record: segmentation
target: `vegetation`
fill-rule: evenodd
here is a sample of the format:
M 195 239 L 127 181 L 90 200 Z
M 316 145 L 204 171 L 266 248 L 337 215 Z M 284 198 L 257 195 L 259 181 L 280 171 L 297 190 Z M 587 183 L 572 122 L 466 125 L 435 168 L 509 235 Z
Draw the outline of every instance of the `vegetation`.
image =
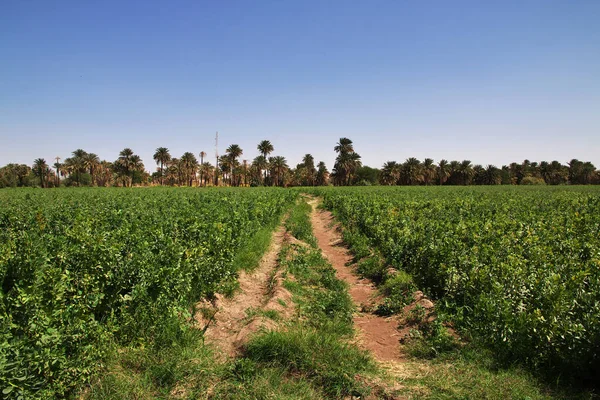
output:
M 600 173 L 592 163 L 573 159 L 566 165 L 553 161 L 512 163 L 501 167 L 474 165 L 468 160 L 448 162 L 442 158 L 437 165 L 429 157 L 422 161 L 410 157 L 403 163 L 388 160 L 381 169 L 361 165 L 361 158 L 350 139 L 344 137 L 333 147 L 337 155 L 331 175 L 322 160 L 315 166 L 314 156 L 305 153 L 301 163 L 292 169 L 284 156 L 268 156 L 275 150 L 270 140 L 262 140 L 257 147 L 259 154 L 251 163 L 247 160 L 239 160 L 244 150 L 237 144 L 228 145 L 225 154 L 219 157 L 215 167 L 205 161 L 206 151 L 199 152 L 200 162 L 192 152 L 186 152 L 179 158 L 174 158 L 166 147 L 158 147 L 153 156 L 158 169 L 151 174 L 145 172 L 143 161 L 128 148 L 122 150 L 115 162 L 101 161 L 96 154 L 77 149 L 62 164 L 57 156 L 53 171 L 42 158 L 37 158 L 32 166 L 12 164 L 0 168 L 0 188 L 31 186 L 49 187 L 62 186 L 121 186 L 144 185 L 197 186 L 325 186 L 331 184 L 339 186 L 404 185 L 523 185 L 600 184 Z
M 86 392 L 89 399 L 164 398 L 209 398 L 232 399 L 278 398 L 289 399 L 312 399 L 341 398 L 348 395 L 362 395 L 373 391 L 367 383 L 377 370 L 369 355 L 347 342 L 352 334 L 352 313 L 353 307 L 344 284 L 336 279 L 334 270 L 322 257 L 318 248 L 301 244 L 300 240 L 308 239 L 314 243 L 308 213 L 311 207 L 300 201 L 291 211 L 285 225 L 298 240 L 284 245 L 279 255 L 279 269 L 284 279 L 284 285 L 293 292 L 293 297 L 284 307 L 294 308 L 294 318 L 283 322 L 273 310 L 267 311 L 253 308 L 246 310 L 248 317 L 263 316 L 280 322 L 279 329 L 258 332 L 252 336 L 239 356 L 232 359 L 222 360 L 212 354 L 211 346 L 202 344 L 198 329 L 186 330 L 181 339 L 171 346 L 157 350 L 141 347 L 131 347 L 121 350 L 109 363 L 104 374 L 90 386 Z
M 349 230 L 373 247 L 384 257 L 386 263 L 362 266 L 364 272 L 369 274 L 380 273 L 386 264 L 412 275 L 416 285 L 438 300 L 438 304 L 464 334 L 485 342 L 500 360 L 520 362 L 550 375 L 592 382 L 600 370 L 597 345 L 600 341 L 600 268 L 600 242 L 597 228 L 599 223 L 600 197 L 594 188 L 574 187 L 569 189 L 537 188 L 489 188 L 474 188 L 436 189 L 432 188 L 324 189 L 315 190 Z M 410 284 L 409 280 L 402 278 L 403 284 Z
M 291 376 L 298 376 L 309 381 L 316 390 L 334 398 L 338 398 L 350 395 L 358 396 L 368 394 L 369 389 L 358 377 L 366 377 L 375 372 L 375 367 L 369 355 L 347 342 L 353 333 L 352 322 L 353 304 L 346 289 L 346 285 L 335 277 L 335 270 L 323 257 L 317 247 L 309 217 L 311 207 L 305 202 L 300 202 L 292 211 L 286 223 L 287 230 L 297 239 L 310 245 L 288 244 L 283 247 L 280 256 L 281 266 L 286 277 L 285 286 L 292 292 L 294 301 L 298 308 L 298 320 L 284 329 L 259 335 L 249 342 L 246 349 L 245 357 L 262 366 L 279 368 Z
M 410 158 L 401 164 L 394 161 L 389 161 L 384 164 L 380 176 L 380 184 L 385 185 L 496 185 L 545 184 L 551 185 L 570 184 L 600 184 L 600 176 L 594 165 L 589 162 L 583 162 L 576 159 L 571 160 L 566 166 L 556 161 L 549 162 L 543 161 L 539 163 L 525 160 L 521 163 L 512 163 L 499 168 L 493 165 L 486 166 L 474 165 L 469 160 L 453 161 L 441 160 L 436 166 L 431 158 L 427 158 L 422 162 L 415 158 Z
M 135 345 L 156 350 L 155 355 L 181 341 L 190 340 L 186 324 L 191 304 L 202 297 L 210 297 L 223 283 L 235 278 L 236 271 L 233 262 L 257 232 L 274 223 L 296 196 L 296 192 L 267 189 L 250 191 L 214 190 L 203 191 L 164 189 L 125 191 L 110 189 L 67 190 L 35 192 L 27 189 L 0 193 L 0 274 L 2 281 L 0 296 L 0 383 L 4 398 L 55 397 L 65 396 L 81 383 L 87 381 L 107 358 L 113 346 Z M 129 179 L 136 162 L 132 153 L 122 152 L 122 169 Z
M 338 155 L 336 159 L 332 176 L 335 184 L 340 185 L 350 185 L 353 181 L 354 176 L 358 168 L 362 166 L 360 159 L 360 155 L 354 151 L 353 142 L 347 138 L 341 138 L 334 148 L 334 149 Z
M 388 376 L 353 344 L 352 303 L 345 285 L 319 251 L 309 219 L 310 206 L 302 201 L 290 210 L 284 228 L 297 239 L 283 246 L 279 258 L 284 285 L 292 294 L 294 318 L 282 318 L 278 312 L 249 309 L 247 313 L 275 320 L 279 327 L 252 335 L 240 357 L 222 361 L 203 342 L 202 331 L 191 325 L 196 300 L 219 293 L 230 294 L 235 290 L 237 270 L 254 268 L 267 248 L 274 224 L 296 199 L 300 190 L 260 189 L 76 189 L 41 191 L 24 189 L 0 192 L 0 265 L 2 273 L 0 371 L 2 398 L 47 398 L 80 396 L 91 399 L 200 397 L 210 390 L 214 398 L 334 398 L 372 395 L 383 398 L 399 391 L 392 382 L 402 380 L 401 393 L 424 398 L 481 397 L 495 398 L 526 397 L 531 398 L 572 397 L 574 393 L 552 392 L 530 374 L 544 371 L 561 382 L 576 375 L 591 380 L 597 372 L 598 302 L 598 189 L 582 186 L 566 188 L 541 187 L 504 188 L 314 188 L 344 224 L 344 239 L 355 253 L 358 273 L 379 283 L 384 299 L 374 313 L 388 315 L 400 312 L 418 287 L 437 299 L 437 322 L 425 323 L 425 311 L 416 306 L 407 317 L 418 327 L 407 350 L 419 360 L 406 360 L 401 377 Z M 441 323 L 448 317 L 469 342 L 459 350 Z

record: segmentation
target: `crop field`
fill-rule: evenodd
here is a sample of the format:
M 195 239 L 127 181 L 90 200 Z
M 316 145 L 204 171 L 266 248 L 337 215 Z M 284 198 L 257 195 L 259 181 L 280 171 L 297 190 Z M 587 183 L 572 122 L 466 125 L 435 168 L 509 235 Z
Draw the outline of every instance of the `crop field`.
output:
M 455 330 L 465 348 L 472 344 L 491 351 L 498 365 L 515 366 L 555 380 L 578 378 L 589 384 L 600 371 L 600 189 L 596 187 L 502 187 L 371 187 L 275 188 L 119 188 L 21 189 L 0 191 L 0 387 L 3 398 L 182 398 L 174 394 L 188 390 L 189 398 L 201 398 L 210 386 L 218 398 L 250 398 L 282 393 L 295 398 L 335 398 L 368 391 L 370 374 L 378 374 L 374 355 L 354 345 L 353 314 L 369 320 L 402 313 L 418 289 L 435 303 L 436 319 Z M 194 325 L 197 303 L 235 294 L 255 285 L 256 304 L 233 322 L 241 326 L 257 315 L 269 316 L 288 328 L 252 337 L 242 352 L 223 364 L 204 343 L 205 333 Z M 451 381 L 459 388 L 453 395 L 471 397 L 501 387 L 490 398 L 517 396 L 548 399 L 550 390 L 515 373 L 464 373 L 464 361 L 457 361 L 456 379 L 471 375 L 471 381 Z M 351 298 L 353 273 L 368 277 L 382 302 L 373 313 Z M 246 263 L 256 265 L 279 228 L 279 247 L 259 284 L 256 277 L 247 274 L 240 290 L 240 273 Z M 449 384 L 438 379 L 426 393 L 427 379 L 416 381 L 416 397 L 446 398 Z M 349 249 L 335 247 L 337 230 L 320 207 L 330 210 L 342 227 L 342 237 Z M 269 300 L 258 285 L 268 287 L 267 293 L 280 293 L 284 288 L 273 288 L 278 279 L 286 281 L 289 297 Z M 355 258 L 333 260 L 338 251 L 352 252 Z M 344 353 L 336 364 L 323 355 Z M 203 337 L 198 342 L 188 340 L 190 330 Z M 401 386 L 410 389 L 411 380 L 403 376 Z M 448 371 L 435 362 L 426 368 Z M 437 337 L 427 345 L 438 350 Z M 272 302 L 277 309 L 259 308 Z M 249 249 L 254 261 L 245 260 Z
M 376 188 L 326 188 L 312 191 L 324 198 L 324 205 L 333 211 L 346 228 L 346 238 L 359 249 L 371 246 L 379 251 L 386 264 L 410 274 L 419 288 L 437 299 L 443 313 L 466 335 L 470 335 L 491 345 L 497 356 L 506 360 L 523 362 L 537 369 L 549 370 L 558 375 L 595 379 L 600 369 L 600 189 L 593 187 L 528 188 L 498 187 L 469 188 L 380 187 Z
M 92 188 L 60 191 L 16 190 L 0 192 L 0 275 L 3 281 L 0 296 L 0 385 L 4 391 L 2 396 L 27 397 L 34 393 L 40 397 L 60 396 L 87 379 L 104 357 L 108 344 L 167 340 L 179 326 L 179 315 L 188 313 L 193 301 L 217 291 L 220 284 L 234 278 L 233 259 L 259 229 L 277 222 L 281 214 L 297 196 L 296 192 L 275 189 L 235 190 L 138 189 L 130 191 Z

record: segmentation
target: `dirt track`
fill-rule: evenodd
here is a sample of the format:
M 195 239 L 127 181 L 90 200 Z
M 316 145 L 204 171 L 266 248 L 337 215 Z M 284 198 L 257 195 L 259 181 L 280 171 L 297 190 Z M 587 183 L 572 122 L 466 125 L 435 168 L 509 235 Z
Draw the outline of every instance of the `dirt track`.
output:
M 377 291 L 373 283 L 366 279 L 362 279 L 355 275 L 351 266 L 353 258 L 348 249 L 343 244 L 340 232 L 334 222 L 333 216 L 329 211 L 316 209 L 319 203 L 318 199 L 312 199 L 308 202 L 313 208 L 311 215 L 311 220 L 316 238 L 324 255 L 335 269 L 338 278 L 348 283 L 349 287 L 349 292 L 359 310 L 354 317 L 354 323 L 358 331 L 359 345 L 372 352 L 376 359 L 380 361 L 398 361 L 404 358 L 400 350 L 399 342 L 400 334 L 396 327 L 397 323 L 394 319 L 382 317 L 368 313 L 360 312 L 363 306 L 372 303 L 377 295 Z
M 291 303 L 291 294 L 278 284 L 278 256 L 285 241 L 294 240 L 286 233 L 283 223 L 273 234 L 270 247 L 261 260 L 259 267 L 251 273 L 242 272 L 238 278 L 240 289 L 233 298 L 226 298 L 219 294 L 213 304 L 199 304 L 200 307 L 208 308 L 215 315 L 212 319 L 199 315 L 197 319 L 200 327 L 206 327 L 205 340 L 221 350 L 224 355 L 232 357 L 236 355 L 249 336 L 262 328 L 275 328 L 277 324 L 273 321 L 262 317 L 248 317 L 248 310 L 268 310 L 272 309 L 289 318 L 293 310 L 283 308 L 278 300 L 284 300 L 287 304 Z M 312 198 L 308 202 L 312 206 L 311 221 L 318 244 L 323 254 L 335 269 L 338 278 L 348 283 L 350 295 L 358 309 L 354 316 L 354 323 L 357 329 L 357 344 L 372 353 L 376 359 L 382 362 L 402 361 L 404 357 L 399 346 L 400 333 L 397 328 L 397 321 L 391 318 L 386 318 L 360 311 L 363 305 L 372 305 L 378 293 L 373 283 L 366 279 L 361 279 L 354 274 L 351 266 L 353 258 L 348 249 L 343 244 L 341 235 L 330 212 L 317 209 L 318 199 Z
M 277 273 L 278 261 L 278 256 L 286 237 L 285 229 L 282 224 L 273 234 L 270 246 L 262 258 L 257 269 L 249 273 L 242 271 L 238 279 L 240 289 L 233 298 L 228 298 L 218 295 L 216 301 L 208 307 L 215 317 L 211 320 L 202 315 L 198 316 L 199 327 L 204 327 L 208 324 L 205 334 L 205 341 L 214 345 L 226 355 L 235 356 L 240 348 L 246 340 L 248 336 L 262 328 L 272 328 L 276 325 L 274 321 L 259 316 L 255 317 L 248 317 L 248 310 L 274 310 L 284 314 L 286 310 L 278 300 L 283 300 L 289 304 L 292 295 L 277 283 L 280 279 Z M 206 304 L 200 304 L 200 307 L 208 308 Z

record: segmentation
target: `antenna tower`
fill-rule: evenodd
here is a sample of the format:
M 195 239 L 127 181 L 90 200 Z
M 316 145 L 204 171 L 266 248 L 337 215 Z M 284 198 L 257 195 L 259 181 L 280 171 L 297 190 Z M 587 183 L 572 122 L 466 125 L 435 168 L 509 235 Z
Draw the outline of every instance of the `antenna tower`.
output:
M 218 169 L 219 165 L 218 142 L 218 131 L 216 132 L 215 141 L 215 153 L 216 161 L 215 166 L 216 164 L 215 171 L 215 186 L 218 186 Z

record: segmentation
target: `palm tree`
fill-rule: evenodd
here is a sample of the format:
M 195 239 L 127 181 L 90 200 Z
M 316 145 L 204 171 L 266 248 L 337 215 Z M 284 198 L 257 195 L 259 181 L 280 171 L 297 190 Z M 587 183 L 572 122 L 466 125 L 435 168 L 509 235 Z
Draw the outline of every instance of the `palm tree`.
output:
M 449 173 L 448 180 L 447 178 L 447 183 L 453 185 L 459 185 L 461 181 L 460 168 L 460 162 L 455 160 L 452 160 L 448 165 Z
M 248 182 L 248 160 L 246 159 L 244 159 L 242 165 L 243 163 L 243 168 L 242 172 L 244 180 L 244 186 L 247 186 Z
M 519 164 L 514 162 L 509 165 L 509 169 L 511 177 L 511 183 L 514 184 L 520 184 L 525 175 L 523 168 L 523 164 Z
M 565 183 L 568 181 L 569 173 L 568 168 L 559 162 L 555 160 L 551 162 L 549 167 L 551 172 L 551 178 L 552 184 L 556 185 Z
M 132 180 L 133 180 L 132 176 L 130 176 L 130 171 L 132 168 L 132 158 L 134 154 L 131 148 L 125 148 L 119 153 L 119 157 L 118 160 L 123 168 L 125 173 L 125 176 L 130 179 L 130 184 L 132 184 Z
M 169 185 L 172 186 L 176 184 L 181 184 L 181 175 L 179 165 L 179 158 L 172 158 L 167 165 L 166 174 L 167 180 Z
M 334 148 L 334 149 L 338 154 L 334 167 L 333 177 L 336 183 L 344 185 L 350 185 L 352 177 L 355 171 L 362 165 L 360 161 L 360 155 L 354 152 L 352 141 L 347 138 L 341 138 Z
M 210 162 L 204 162 L 201 167 L 203 172 L 202 180 L 203 179 L 204 180 L 203 185 L 206 186 L 207 182 L 214 172 L 214 168 Z
M 425 159 L 422 164 L 423 183 L 426 185 L 430 185 L 434 179 L 436 174 L 436 167 L 434 163 L 434 160 L 430 158 L 425 158 Z
M 193 186 L 193 182 L 196 176 L 198 166 L 198 162 L 194 154 L 190 152 L 186 152 L 181 156 L 180 162 L 184 170 L 184 175 L 187 178 L 188 186 Z
M 581 173 L 582 175 L 581 179 L 581 183 L 585 184 L 589 184 L 592 183 L 592 179 L 596 170 L 595 166 L 590 162 L 588 161 L 583 164 Z
M 60 168 L 59 168 L 61 176 L 66 177 L 71 176 L 69 175 L 73 173 L 74 169 L 71 158 L 67 158 L 60 166 Z
M 163 185 L 164 167 L 164 165 L 170 161 L 171 160 L 171 156 L 168 148 L 164 147 L 160 147 L 158 148 L 157 148 L 153 156 L 153 158 L 157 164 L 160 164 L 160 184 Z
M 262 156 L 263 156 L 266 161 L 268 156 L 268 155 L 272 153 L 274 151 L 274 147 L 273 146 L 269 140 L 263 140 L 258 144 L 257 148 Z M 264 177 L 263 184 L 265 183 L 267 176 L 267 167 L 265 167 L 264 172 Z
M 276 184 L 280 186 L 284 186 L 284 180 L 285 174 L 289 168 L 286 159 L 282 156 L 278 156 L 269 158 L 269 163 L 271 167 L 272 176 L 275 176 L 274 184 Z
M 229 178 L 232 169 L 232 165 L 230 157 L 227 155 L 223 155 L 219 157 L 219 166 L 218 168 L 222 174 L 223 178 L 222 180 L 224 185 L 229 179 L 229 183 L 231 186 L 231 181 L 230 176 Z
M 344 137 L 339 139 L 339 141 L 334 148 L 334 149 L 337 153 L 342 154 L 354 152 L 353 143 L 350 139 Z
M 95 183 L 95 170 L 99 164 L 100 163 L 100 159 L 99 158 L 96 154 L 92 153 L 87 153 L 82 157 L 83 161 L 83 166 L 88 170 L 91 177 L 91 181 L 92 187 Z
M 328 181 L 329 175 L 329 173 L 325 164 L 323 161 L 320 161 L 317 166 L 316 183 L 317 185 L 322 186 L 326 185 Z
M 105 161 L 101 161 L 97 169 L 97 182 L 98 186 L 108 186 L 111 182 L 113 178 L 113 166 L 111 162 Z
M 35 158 L 32 168 L 34 175 L 40 178 L 40 184 L 43 189 L 45 186 L 45 178 L 48 174 L 49 169 L 45 159 L 41 158 L 37 158 L 36 160 Z
M 130 160 L 131 164 L 132 175 L 131 178 L 131 184 L 133 184 L 134 174 L 136 172 L 142 172 L 144 169 L 144 165 L 140 157 L 140 156 L 133 154 L 135 155 L 132 155 Z
M 266 177 L 266 170 L 268 169 L 268 160 L 262 155 L 256 157 L 253 161 L 252 165 L 259 169 L 261 178 L 262 184 L 265 185 Z M 264 177 L 263 175 L 262 175 L 262 171 L 265 171 Z
M 143 163 L 140 157 L 134 154 L 130 148 L 125 148 L 119 153 L 119 157 L 113 164 L 113 169 L 117 174 L 121 183 L 125 186 L 129 185 L 129 186 L 133 185 L 134 172 L 139 171 L 143 171 L 144 167 Z
M 269 140 L 263 140 L 258 144 L 257 148 L 261 154 L 266 159 L 268 155 L 272 153 L 274 151 L 274 147 L 273 146 Z
M 310 154 L 305 154 L 302 161 L 302 164 L 304 168 L 304 175 L 302 184 L 306 186 L 314 186 L 315 182 L 317 171 L 314 164 L 314 157 Z
M 389 161 L 384 163 L 381 174 L 380 180 L 382 184 L 387 185 L 394 185 L 398 184 L 400 179 L 401 173 L 401 165 L 394 161 Z
M 444 184 L 448 179 L 450 175 L 451 171 L 447 160 L 443 159 L 438 163 L 437 172 L 438 179 L 439 185 L 440 185 Z
M 77 186 L 80 186 L 81 182 L 81 173 L 85 171 L 85 157 L 88 153 L 81 149 L 78 149 L 72 152 L 72 157 L 66 159 L 65 162 L 67 169 L 68 173 L 70 174 L 74 173 L 75 175 Z
M 531 162 L 527 159 L 525 159 L 522 164 L 521 167 L 521 168 L 523 174 L 523 178 L 531 175 L 530 168 L 531 170 Z
M 238 172 L 236 166 L 237 168 L 239 164 L 237 158 L 243 154 L 243 151 L 238 144 L 231 144 L 226 150 L 229 160 L 231 164 L 230 169 L 231 167 L 233 181 L 232 184 L 234 186 L 239 186 L 239 178 L 236 183 L 236 175 L 239 176 L 236 172 Z
M 421 162 L 417 158 L 411 157 L 406 160 L 402 165 L 402 169 L 401 182 L 407 185 L 417 185 L 423 182 L 423 175 Z
M 461 179 L 461 184 L 464 185 L 469 185 L 474 174 L 474 171 L 470 161 L 468 160 L 463 160 L 460 164 L 459 170 L 462 181 Z
M 496 185 L 500 184 L 502 179 L 500 175 L 500 170 L 496 167 L 493 165 L 488 165 L 485 170 L 485 184 L 490 185 Z
M 347 181 L 346 180 L 346 185 L 350 185 L 354 176 L 355 172 L 362 166 L 362 162 L 360 161 L 361 157 L 358 153 L 352 152 L 347 154 L 342 164 L 344 168 Z
M 481 165 L 480 164 L 476 164 L 473 168 L 474 173 L 473 174 L 473 178 L 471 183 L 477 185 L 485 185 L 486 183 L 486 169 Z

